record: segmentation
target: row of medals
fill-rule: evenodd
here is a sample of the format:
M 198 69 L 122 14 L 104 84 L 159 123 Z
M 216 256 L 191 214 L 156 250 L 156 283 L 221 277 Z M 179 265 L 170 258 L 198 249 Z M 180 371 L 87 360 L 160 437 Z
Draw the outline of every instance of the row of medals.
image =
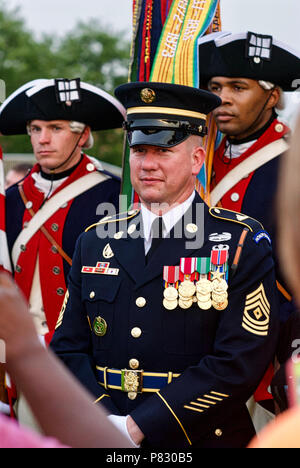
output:
M 189 280 L 185 280 L 179 285 L 178 289 L 173 286 L 168 286 L 164 291 L 164 296 L 163 305 L 168 310 L 173 310 L 178 306 L 184 309 L 189 309 L 195 303 L 197 303 L 199 308 L 203 310 L 208 310 L 213 307 L 218 310 L 223 310 L 227 308 L 228 304 L 228 285 L 226 280 L 219 278 L 211 281 L 206 278 L 202 278 L 195 283 Z

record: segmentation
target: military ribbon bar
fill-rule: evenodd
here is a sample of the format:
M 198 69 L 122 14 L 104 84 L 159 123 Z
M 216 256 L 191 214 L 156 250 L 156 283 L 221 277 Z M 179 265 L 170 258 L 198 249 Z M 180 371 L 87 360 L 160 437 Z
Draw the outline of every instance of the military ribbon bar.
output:
M 201 258 L 197 258 L 196 271 L 201 275 L 205 275 L 209 273 L 210 269 L 210 257 L 205 257 Z
M 193 281 L 194 281 L 196 273 L 197 259 L 198 258 L 181 258 L 180 261 L 180 281 L 183 281 L 186 276 L 188 276 L 192 282 Z
M 116 276 L 119 274 L 119 269 L 113 268 L 109 268 L 110 264 L 109 262 L 98 262 L 96 266 L 96 267 L 87 266 L 83 266 L 81 271 L 82 273 L 91 274 L 100 274 Z
M 214 247 L 211 253 L 211 258 L 210 260 L 212 265 L 218 266 L 223 265 L 227 262 L 228 258 L 228 249 L 214 249 Z
M 163 280 L 169 284 L 174 284 L 178 282 L 179 278 L 179 266 L 164 266 L 163 271 Z
M 197 262 L 197 258 L 181 258 L 180 263 L 180 269 L 183 274 L 189 275 L 193 274 L 196 270 Z

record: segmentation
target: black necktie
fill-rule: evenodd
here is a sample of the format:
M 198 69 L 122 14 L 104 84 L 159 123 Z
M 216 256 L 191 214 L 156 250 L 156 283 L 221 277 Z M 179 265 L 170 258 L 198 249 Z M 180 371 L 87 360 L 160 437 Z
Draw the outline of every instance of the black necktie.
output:
M 146 262 L 147 264 L 149 260 L 159 245 L 163 238 L 163 231 L 164 225 L 163 218 L 161 217 L 157 217 L 153 222 L 152 224 L 151 231 L 152 242 L 151 247 L 147 254 L 146 258 Z

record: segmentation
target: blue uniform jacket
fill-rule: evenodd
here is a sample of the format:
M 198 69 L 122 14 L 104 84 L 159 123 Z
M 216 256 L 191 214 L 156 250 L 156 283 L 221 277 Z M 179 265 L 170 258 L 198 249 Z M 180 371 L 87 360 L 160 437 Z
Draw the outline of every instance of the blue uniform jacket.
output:
M 66 365 L 109 412 L 120 415 L 130 414 L 145 435 L 144 447 L 174 448 L 203 447 L 245 447 L 255 432 L 245 404 L 258 385 L 274 354 L 279 327 L 277 290 L 275 285 L 274 268 L 270 245 L 258 222 L 227 210 L 208 208 L 196 193 L 192 207 L 179 223 L 183 228 L 183 238 L 165 238 L 147 265 L 145 263 L 144 242 L 141 237 L 127 235 L 127 230 L 137 232 L 132 225 L 139 226 L 139 214 L 127 215 L 130 220 L 107 223 L 107 228 L 114 226 L 117 234 L 101 240 L 101 225 L 91 229 L 79 238 L 69 279 L 69 288 L 51 345 L 53 349 Z M 215 309 L 201 310 L 195 302 L 190 309 L 166 310 L 163 305 L 163 266 L 178 265 L 181 258 L 209 257 L 213 246 L 221 243 L 213 240 L 224 232 L 229 250 L 228 307 L 221 311 Z M 136 395 L 128 390 L 121 381 L 126 374 L 124 370 L 136 368 L 143 371 L 142 392 Z M 82 273 L 83 267 L 92 267 L 107 260 L 118 274 Z M 198 232 L 203 232 L 203 245 L 186 245 L 191 241 L 190 224 L 198 226 Z M 95 325 L 98 316 L 105 325 L 105 336 L 97 336 Z M 242 249 L 239 245 L 243 232 L 247 234 Z M 203 218 L 197 210 L 201 203 L 204 208 Z

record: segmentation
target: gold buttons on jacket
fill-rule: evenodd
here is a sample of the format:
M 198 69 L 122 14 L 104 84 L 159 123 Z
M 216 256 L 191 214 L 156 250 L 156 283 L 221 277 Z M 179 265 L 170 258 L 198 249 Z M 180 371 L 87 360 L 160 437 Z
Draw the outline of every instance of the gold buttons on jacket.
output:
M 138 369 L 140 364 L 138 360 L 136 359 L 132 359 L 129 361 L 129 365 L 132 370 L 134 370 Z
M 139 297 L 138 299 L 137 297 L 136 304 L 139 308 L 141 308 L 145 307 L 145 306 L 147 302 L 145 298 L 143 297 Z
M 221 437 L 222 435 L 223 434 L 221 429 L 217 429 L 215 430 L 215 434 L 217 437 Z
M 142 334 L 142 330 L 138 327 L 136 327 L 132 329 L 131 332 L 132 337 L 137 338 L 139 338 Z
M 198 230 L 198 229 L 197 225 L 196 225 L 192 223 L 191 223 L 187 225 L 186 228 L 187 231 L 192 234 L 197 232 Z
M 93 291 L 91 291 L 90 294 L 90 299 L 94 299 L 96 295 L 97 294 Z

